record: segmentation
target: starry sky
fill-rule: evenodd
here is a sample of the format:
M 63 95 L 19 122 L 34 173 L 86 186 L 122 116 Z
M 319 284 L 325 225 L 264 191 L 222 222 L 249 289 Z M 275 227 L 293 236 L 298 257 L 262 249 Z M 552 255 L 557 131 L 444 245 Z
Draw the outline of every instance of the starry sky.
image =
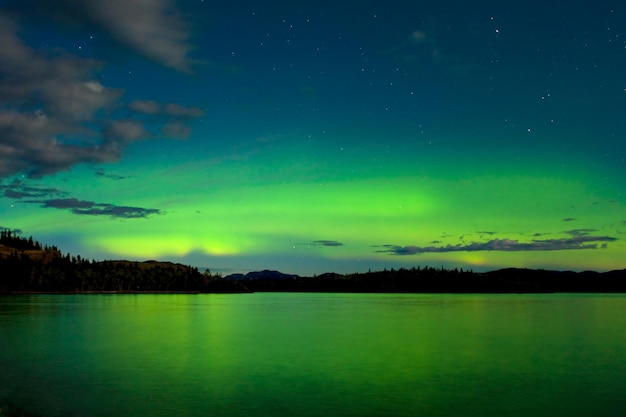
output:
M 0 2 L 0 225 L 71 253 L 94 259 L 170 260 L 226 274 L 265 269 L 307 275 L 333 271 L 341 273 L 418 266 L 471 268 L 476 271 L 513 267 L 600 271 L 626 268 L 626 3 L 621 1 L 571 0 L 513 2 L 491 1 L 277 1 L 61 0 L 17 0 Z

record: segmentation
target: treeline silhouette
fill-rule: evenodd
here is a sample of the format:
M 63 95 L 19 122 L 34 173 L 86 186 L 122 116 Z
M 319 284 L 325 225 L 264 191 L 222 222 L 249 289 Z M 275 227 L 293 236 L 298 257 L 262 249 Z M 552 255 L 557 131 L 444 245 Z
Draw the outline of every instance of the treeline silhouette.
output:
M 148 261 L 144 262 L 118 261 L 93 261 L 68 254 L 64 255 L 55 247 L 45 247 L 31 238 L 25 239 L 7 230 L 0 232 L 0 288 L 0 292 L 122 292 L 241 292 L 245 291 L 242 285 L 233 281 L 224 280 L 218 275 L 212 275 L 208 270 L 202 273 L 195 267 L 167 262 Z
M 0 245 L 6 246 L 15 250 L 42 250 L 42 247 L 40 243 L 33 240 L 32 236 L 28 238 L 24 238 L 15 233 L 10 230 L 2 230 L 0 233 Z M 48 249 L 57 249 L 55 248 L 45 248 Z
M 397 292 L 432 293 L 453 292 L 457 293 L 476 292 L 537 292 L 536 288 L 524 282 L 510 282 L 506 280 L 491 279 L 487 276 L 470 271 L 439 269 L 428 267 L 422 268 L 418 267 L 409 269 L 395 269 L 363 273 L 342 274 L 328 273 L 311 277 L 303 277 L 281 274 L 274 271 L 264 271 L 243 276 L 226 277 L 226 279 L 236 279 L 252 291 L 339 292 L 386 293 Z
M 235 280 L 243 284 L 248 290 L 256 292 L 272 291 L 307 292 L 353 292 L 376 293 L 515 293 L 594 292 L 619 293 L 626 292 L 626 270 L 612 271 L 607 273 L 537 270 L 511 268 L 482 273 L 466 270 L 425 267 L 407 269 L 403 268 L 364 273 L 342 274 L 328 273 L 312 277 L 302 277 L 284 274 L 276 271 L 265 271 L 228 276 L 224 279 Z
M 15 292 L 257 292 L 350 292 L 377 293 L 524 293 L 587 292 L 626 293 L 626 270 L 609 271 L 604 273 L 538 270 L 512 268 L 480 273 L 469 270 L 425 267 L 404 268 L 362 273 L 345 274 L 327 273 L 311 277 L 304 277 L 267 270 L 227 276 L 214 275 L 208 270 L 202 273 L 195 267 L 167 262 L 95 261 L 68 254 L 64 255 L 54 246 L 44 246 L 31 238 L 24 238 L 4 229 L 0 234 L 0 293 Z

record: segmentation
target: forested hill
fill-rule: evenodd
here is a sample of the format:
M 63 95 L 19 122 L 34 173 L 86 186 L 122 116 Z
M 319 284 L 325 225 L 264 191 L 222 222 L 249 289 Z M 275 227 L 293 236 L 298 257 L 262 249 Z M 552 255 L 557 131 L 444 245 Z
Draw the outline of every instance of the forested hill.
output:
M 139 262 L 118 260 L 114 261 L 92 261 L 68 254 L 64 255 L 55 247 L 44 246 L 30 238 L 26 239 L 16 235 L 10 231 L 5 230 L 0 233 L 0 293 L 17 292 L 201 292 L 242 292 L 246 291 L 241 284 L 233 281 L 222 280 L 220 276 L 213 276 L 208 270 L 201 274 L 197 268 L 168 262 L 147 261 Z

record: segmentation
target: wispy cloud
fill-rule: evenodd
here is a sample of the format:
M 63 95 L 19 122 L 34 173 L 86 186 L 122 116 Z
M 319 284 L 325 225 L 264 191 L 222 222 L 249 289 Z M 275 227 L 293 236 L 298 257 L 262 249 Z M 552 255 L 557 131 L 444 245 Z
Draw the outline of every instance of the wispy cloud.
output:
M 411 255 L 427 253 L 467 252 L 480 251 L 543 251 L 566 250 L 595 249 L 606 247 L 606 242 L 612 242 L 617 240 L 617 238 L 606 236 L 592 236 L 580 234 L 569 238 L 538 240 L 533 240 L 529 242 L 520 242 L 519 240 L 507 239 L 495 239 L 485 242 L 476 242 L 464 245 L 462 244 L 439 246 L 408 246 L 388 245 L 376 246 L 382 248 L 375 252 L 388 253 L 396 255 Z

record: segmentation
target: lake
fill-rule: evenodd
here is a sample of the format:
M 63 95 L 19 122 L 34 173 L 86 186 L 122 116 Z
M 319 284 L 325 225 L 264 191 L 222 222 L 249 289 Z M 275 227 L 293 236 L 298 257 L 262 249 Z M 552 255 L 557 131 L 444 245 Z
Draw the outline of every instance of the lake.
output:
M 0 295 L 0 402 L 9 402 L 37 416 L 291 416 L 587 416 L 626 416 L 626 295 L 576 294 L 508 295 L 259 293 L 252 294 L 146 295 Z

